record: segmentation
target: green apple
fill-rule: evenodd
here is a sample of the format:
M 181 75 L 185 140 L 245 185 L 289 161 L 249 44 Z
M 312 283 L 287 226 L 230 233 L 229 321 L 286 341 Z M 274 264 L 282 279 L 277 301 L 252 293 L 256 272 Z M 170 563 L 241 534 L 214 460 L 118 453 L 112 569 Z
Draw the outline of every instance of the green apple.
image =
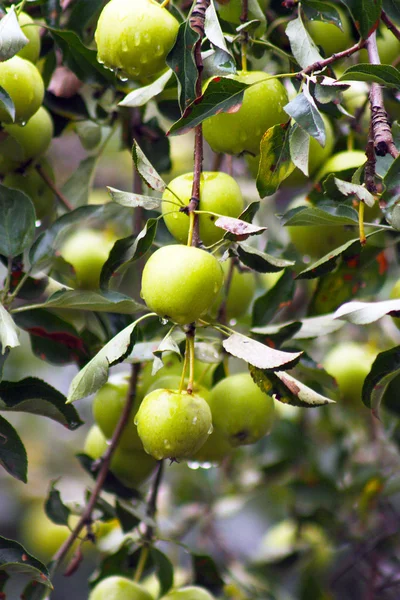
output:
M 3 129 L 9 135 L 3 147 L 4 149 L 0 154 L 0 173 L 5 174 L 20 167 L 29 161 L 37 158 L 44 154 L 48 149 L 52 140 L 54 131 L 52 118 L 49 113 L 44 107 L 40 107 L 38 111 L 32 116 L 25 126 L 14 124 L 5 125 Z
M 263 135 L 270 127 L 288 121 L 289 117 L 283 108 L 288 102 L 287 91 L 278 79 L 269 79 L 269 75 L 261 70 L 252 72 L 239 72 L 228 77 L 247 84 L 255 84 L 245 90 L 241 108 L 235 113 L 221 113 L 206 119 L 203 123 L 203 132 L 206 140 L 215 152 L 231 154 L 239 154 L 246 151 L 258 156 L 260 149 L 260 143 Z
M 351 403 L 357 403 L 361 402 L 361 397 L 362 389 L 365 378 L 369 372 L 376 357 L 376 352 L 370 347 L 364 344 L 359 344 L 352 342 L 342 342 L 334 347 L 326 356 L 323 361 L 323 365 L 327 372 L 335 378 L 344 401 Z
M 62 246 L 60 250 L 61 256 L 69 263 L 73 266 L 76 274 L 78 287 L 81 289 L 95 289 L 99 288 L 99 279 L 102 267 L 109 255 L 109 253 L 114 244 L 115 240 L 114 236 L 106 232 L 92 229 L 81 229 L 71 235 Z
M 18 17 L 18 22 L 22 29 L 23 33 L 29 40 L 28 44 L 18 52 L 18 56 L 36 64 L 40 54 L 41 42 L 39 27 L 27 13 L 21 12 Z
M 175 391 L 179 388 L 181 379 L 181 375 L 166 375 L 156 380 L 148 389 L 147 394 L 155 390 L 160 389 L 166 389 L 170 390 Z M 207 388 L 199 384 L 195 381 L 193 384 L 193 393 L 200 395 L 203 399 L 207 400 L 210 392 Z M 184 384 L 185 388 L 188 382 L 188 378 L 186 376 Z
M 53 217 L 55 212 L 55 197 L 53 192 L 37 171 L 35 167 L 30 167 L 22 173 L 17 172 L 11 173 L 5 176 L 3 183 L 6 187 L 18 190 L 24 192 L 32 201 L 34 205 L 37 219 L 41 220 L 46 217 Z M 54 173 L 50 163 L 44 157 L 39 163 L 44 172 L 52 179 L 54 179 Z
M 242 0 L 223 0 L 216 3 L 217 10 L 221 18 L 229 23 L 233 23 L 235 25 L 240 25 L 241 22 L 240 18 L 242 13 Z M 257 0 L 261 10 L 264 14 L 269 5 L 269 0 Z M 255 31 L 253 35 L 256 37 L 260 37 L 265 31 L 265 25 L 261 24 Z M 251 2 L 249 5 L 249 12 L 248 21 L 250 21 L 258 18 L 258 14 L 252 11 Z
M 6 91 L 13 101 L 15 109 L 15 123 L 26 124 L 38 110 L 43 102 L 44 94 L 44 86 L 42 78 L 37 68 L 31 62 L 16 55 L 10 59 L 0 63 L 0 86 Z M 4 108 L 0 106 L 0 121 L 7 124 L 12 123 L 12 118 Z
M 158 249 L 147 262 L 143 270 L 141 294 L 148 307 L 161 317 L 182 325 L 194 322 L 210 308 L 221 288 L 223 281 L 223 272 L 219 262 L 214 256 L 203 250 L 191 246 L 177 245 L 169 245 Z
M 197 586 L 189 586 L 170 591 L 167 595 L 163 596 L 161 600 L 215 600 L 213 596 L 209 592 L 204 589 Z
M 98 392 L 93 400 L 92 409 L 94 419 L 104 435 L 107 439 L 111 438 L 118 423 L 126 403 L 126 400 L 129 389 L 129 377 L 124 377 L 114 381 L 111 378 Z M 134 418 L 138 409 L 139 401 L 135 401 L 131 414 L 120 439 L 119 447 L 128 450 L 143 450 L 142 444 L 138 436 Z
M 110 470 L 126 487 L 134 489 L 145 481 L 152 473 L 156 465 L 156 461 L 142 450 L 128 450 L 118 446 L 114 452 L 111 461 Z M 101 458 L 107 449 L 109 445 L 101 430 L 97 425 L 93 425 L 90 429 L 86 438 L 84 448 L 84 452 L 94 460 Z
M 199 210 L 208 211 L 222 215 L 236 218 L 243 211 L 244 203 L 240 188 L 234 179 L 226 173 L 218 172 L 203 172 L 201 177 L 200 190 L 200 201 Z M 163 194 L 162 211 L 165 224 L 172 235 L 181 243 L 187 243 L 189 227 L 189 216 L 180 211 L 177 196 L 181 201 L 181 206 L 187 206 L 191 200 L 193 181 L 193 172 L 179 176 L 173 180 Z M 225 231 L 214 224 L 217 218 L 215 215 L 199 214 L 200 238 L 205 245 L 209 246 L 221 240 Z
M 102 580 L 94 587 L 89 596 L 89 600 L 153 600 L 153 597 L 139 584 L 125 577 L 117 576 L 111 576 Z
M 146 451 L 157 460 L 168 458 L 176 460 L 192 456 L 206 441 L 212 430 L 211 412 L 206 400 L 196 394 L 189 394 L 185 391 L 181 392 L 164 389 L 157 389 L 146 396 L 141 404 L 135 420 L 140 438 Z
M 202 464 L 206 463 L 210 464 L 218 464 L 233 452 L 233 448 L 223 433 L 214 427 L 212 432 L 206 441 L 201 447 L 189 460 Z
M 335 53 L 339 52 L 348 48 L 354 44 L 350 23 L 347 13 L 335 3 L 333 6 L 335 7 L 339 14 L 341 19 L 343 30 L 339 29 L 336 25 L 317 20 L 307 22 L 306 27 L 314 42 L 319 46 L 321 46 L 326 56 L 330 56 Z
M 252 444 L 259 440 L 269 432 L 272 426 L 274 418 L 274 400 L 264 393 L 260 389 L 253 381 L 250 375 L 246 373 L 240 373 L 228 377 L 218 382 L 211 391 L 209 402 L 212 414 L 213 425 L 218 431 L 222 432 L 232 446 Z
M 104 8 L 99 18 L 95 35 L 98 54 L 98 61 L 110 69 L 120 71 L 122 75 L 134 79 L 149 78 L 157 74 L 166 67 L 165 58 L 174 45 L 179 27 L 179 23 L 174 16 L 154 0 L 137 0 L 130 2 L 123 0 L 111 0 Z
M 321 258 L 333 250 L 350 240 L 358 237 L 358 230 L 356 226 L 313 225 L 302 225 L 298 226 L 293 225 L 286 227 L 291 241 L 299 253 L 314 258 Z M 288 210 L 302 205 L 312 209 L 313 205 L 304 198 L 296 199 L 289 205 Z
M 256 288 L 256 281 L 254 272 L 250 271 L 241 271 L 234 265 L 226 302 L 226 316 L 228 320 L 233 319 L 237 319 L 246 314 L 253 299 Z M 225 297 L 225 286 L 223 286 L 219 295 L 213 306 L 213 312 L 218 313 L 218 310 Z M 230 261 L 224 261 L 222 265 L 226 282 L 230 269 Z

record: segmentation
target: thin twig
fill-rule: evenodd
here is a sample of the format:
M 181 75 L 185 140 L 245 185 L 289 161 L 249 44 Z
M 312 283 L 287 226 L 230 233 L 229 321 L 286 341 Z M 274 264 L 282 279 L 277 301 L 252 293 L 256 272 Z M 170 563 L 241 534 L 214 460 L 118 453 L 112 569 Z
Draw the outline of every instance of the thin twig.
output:
M 248 31 L 243 30 L 241 34 L 241 47 L 242 69 L 243 71 L 247 71 L 247 49 L 249 38 Z M 242 0 L 242 11 L 240 16 L 240 20 L 242 24 L 246 23 L 248 21 L 249 13 L 248 0 Z
M 62 205 L 69 211 L 74 210 L 74 208 L 67 198 L 62 193 L 57 187 L 54 182 L 43 169 L 41 165 L 37 163 L 36 167 L 35 167 L 38 173 L 47 185 L 53 192 Z
M 343 58 L 348 57 L 363 48 L 366 44 L 366 40 L 361 40 L 349 48 L 340 52 L 334 54 L 329 57 L 322 60 L 314 63 L 310 65 L 301 71 L 299 75 L 307 75 L 315 71 L 321 71 L 327 66 Z
M 381 12 L 381 20 L 397 39 L 400 41 L 400 31 L 389 17 L 386 12 L 383 10 Z
M 371 86 L 370 92 L 371 118 L 373 136 L 375 153 L 379 156 L 386 156 L 389 152 L 394 159 L 400 154 L 395 145 L 384 104 L 382 88 L 380 85 L 374 82 Z M 381 65 L 377 45 L 376 32 L 373 32 L 367 40 L 367 46 L 369 61 L 372 64 Z
M 114 452 L 119 442 L 120 438 L 129 419 L 136 395 L 137 382 L 140 369 L 139 363 L 132 365 L 132 371 L 128 393 L 122 414 L 112 437 L 111 442 L 101 460 L 101 467 L 98 473 L 93 491 L 86 507 L 81 517 L 68 538 L 54 556 L 51 562 L 50 571 L 51 575 L 53 575 L 83 529 L 91 523 L 92 519 L 92 514 L 99 496 L 101 492 L 109 470 L 109 466 Z

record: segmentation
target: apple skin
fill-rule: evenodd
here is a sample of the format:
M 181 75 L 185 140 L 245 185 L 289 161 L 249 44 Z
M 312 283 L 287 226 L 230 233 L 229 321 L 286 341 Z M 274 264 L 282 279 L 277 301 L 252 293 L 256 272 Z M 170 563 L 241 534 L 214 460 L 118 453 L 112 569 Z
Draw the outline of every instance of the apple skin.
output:
M 30 62 L 18 56 L 14 56 L 10 59 L 0 63 L 0 86 L 4 88 L 13 101 L 15 108 L 15 123 L 27 123 L 32 116 L 36 113 L 42 104 L 44 96 L 44 86 L 42 78 L 36 66 Z M 0 106 L 0 121 L 7 124 L 12 123 L 12 119 L 5 109 Z
M 93 416 L 97 424 L 106 438 L 110 440 L 119 421 L 125 405 L 130 383 L 127 380 L 116 382 L 110 380 L 98 391 L 93 401 L 92 408 Z M 138 409 L 139 401 L 136 400 L 131 412 L 128 422 L 120 438 L 119 447 L 126 450 L 143 450 L 143 446 L 138 435 L 136 426 L 134 423 L 134 418 Z
M 34 167 L 31 167 L 22 173 L 17 172 L 6 175 L 2 183 L 7 187 L 21 191 L 31 198 L 34 205 L 37 219 L 41 220 L 47 217 L 53 218 L 55 211 L 55 197 L 53 192 L 42 178 Z M 49 162 L 45 159 L 41 159 L 40 164 L 44 172 L 52 179 L 54 179 L 54 172 Z
M 203 172 L 200 184 L 200 201 L 199 210 L 214 212 L 221 215 L 237 218 L 244 208 L 244 203 L 240 188 L 234 179 L 226 173 L 218 172 Z M 182 206 L 188 205 L 192 194 L 193 178 L 193 173 L 188 173 L 178 177 L 171 182 L 163 194 L 162 211 L 164 221 L 169 231 L 178 242 L 186 244 L 189 230 L 189 216 L 179 211 L 177 196 L 182 202 Z M 225 231 L 214 224 L 217 217 L 213 215 L 199 214 L 200 238 L 205 246 L 209 246 L 221 240 Z
M 361 403 L 361 397 L 364 380 L 369 372 L 377 354 L 368 345 L 357 344 L 353 342 L 342 342 L 334 347 L 325 357 L 323 361 L 323 365 L 327 372 L 335 378 L 337 382 L 344 401 L 352 404 Z
M 336 1 L 334 5 L 340 16 L 342 23 L 343 31 L 333 24 L 315 20 L 307 22 L 306 27 L 314 42 L 323 49 L 326 56 L 330 56 L 335 53 L 339 52 L 348 48 L 353 45 L 354 41 L 353 41 L 350 23 L 346 11 L 338 7 Z
M 133 79 L 149 78 L 157 74 L 166 67 L 165 59 L 174 44 L 180 24 L 167 9 L 163 8 L 154 0 L 137 0 L 130 2 L 123 0 L 111 0 L 104 8 L 99 18 L 95 35 L 98 52 L 98 61 L 113 70 L 118 69 L 124 75 Z
M 358 231 L 357 227 L 324 225 L 297 226 L 294 225 L 286 227 L 291 241 L 299 253 L 310 257 L 314 259 L 323 257 L 330 252 L 350 240 L 358 237 Z M 312 208 L 312 204 L 303 197 L 296 199 L 288 206 L 288 210 L 300 206 L 305 206 Z
M 156 461 L 142 450 L 127 450 L 118 446 L 114 452 L 111 461 L 110 470 L 126 487 L 134 489 L 143 483 L 152 473 L 156 465 Z M 105 452 L 109 445 L 101 430 L 97 425 L 93 425 L 90 429 L 85 440 L 84 451 L 88 456 L 95 460 L 99 459 Z
M 288 121 L 289 117 L 283 108 L 288 102 L 287 92 L 281 82 L 277 79 L 268 79 L 269 75 L 261 70 L 252 72 L 240 72 L 228 77 L 244 83 L 250 84 L 262 82 L 245 90 L 241 108 L 235 113 L 221 113 L 206 119 L 203 123 L 203 133 L 206 140 L 215 152 L 231 154 L 239 154 L 245 151 L 257 156 L 260 152 L 260 142 L 266 130 L 275 125 Z
M 119 576 L 112 576 L 102 580 L 94 587 L 89 596 L 89 600 L 154 600 L 150 593 L 145 590 L 141 585 L 127 578 Z
M 214 596 L 213 596 L 206 590 L 197 586 L 189 586 L 178 589 L 170 591 L 169 593 L 161 598 L 161 600 L 215 600 Z
M 212 432 L 206 441 L 202 446 L 189 460 L 202 464 L 206 463 L 210 464 L 218 465 L 221 461 L 232 453 L 234 449 L 226 438 L 223 432 L 220 431 L 214 427 Z
M 223 20 L 240 26 L 241 22 L 240 18 L 242 13 L 242 0 L 226 0 L 223 2 L 217 2 L 216 7 L 220 16 Z M 260 24 L 252 35 L 256 37 L 262 36 L 265 31 L 265 25 Z M 260 7 L 264 14 L 269 5 L 269 0 L 259 0 Z M 257 18 L 256 14 L 251 11 L 251 7 L 249 5 L 249 21 Z
M 253 381 L 250 375 L 246 373 L 240 373 L 228 377 L 218 382 L 211 392 L 209 399 L 209 403 L 212 413 L 213 425 L 218 431 L 222 432 L 232 446 L 246 445 L 254 443 L 266 435 L 271 429 L 274 419 L 274 403 L 273 399 L 261 391 Z
M 48 149 L 52 140 L 54 131 L 53 122 L 49 113 L 44 107 L 40 107 L 38 111 L 32 116 L 25 126 L 14 124 L 4 125 L 4 131 L 11 137 L 7 139 L 6 146 L 7 150 L 6 154 L 0 154 L 0 174 L 5 174 L 17 169 L 23 164 L 44 154 Z
M 24 35 L 28 38 L 29 42 L 27 45 L 18 52 L 18 56 L 27 60 L 35 64 L 39 58 L 41 46 L 40 29 L 39 27 L 27 13 L 21 12 L 18 17 L 18 22 L 22 29 Z
M 237 319 L 246 314 L 253 299 L 256 288 L 256 283 L 255 274 L 250 271 L 240 271 L 234 267 L 226 302 L 226 316 L 228 320 Z M 213 306 L 213 313 L 218 314 L 218 310 L 225 297 L 224 286 Z M 230 267 L 230 261 L 224 261 L 222 267 L 224 272 L 225 280 L 227 279 Z
M 198 395 L 164 389 L 157 389 L 146 396 L 142 402 L 135 420 L 144 448 L 149 454 L 158 460 L 168 458 L 177 460 L 191 456 L 205 443 L 212 430 L 212 420 L 210 408 L 205 399 Z
M 223 281 L 223 272 L 219 262 L 214 256 L 205 251 L 198 248 L 180 245 L 169 245 L 158 249 L 147 262 L 143 271 L 141 295 L 149 308 L 160 316 L 182 325 L 194 322 L 209 309 L 221 288 Z
M 99 288 L 99 279 L 102 267 L 109 255 L 109 253 L 115 241 L 113 237 L 109 238 L 105 232 L 92 229 L 82 229 L 72 234 L 61 247 L 60 252 L 63 258 L 72 265 L 76 273 L 78 288 L 81 289 L 91 290 Z

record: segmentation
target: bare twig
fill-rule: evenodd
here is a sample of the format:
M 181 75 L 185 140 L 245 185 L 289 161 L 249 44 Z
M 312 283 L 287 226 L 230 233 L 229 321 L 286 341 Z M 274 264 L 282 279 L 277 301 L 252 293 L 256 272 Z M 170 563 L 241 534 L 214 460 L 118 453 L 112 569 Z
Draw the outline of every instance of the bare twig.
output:
M 388 120 L 388 116 L 385 110 L 382 89 L 380 85 L 372 82 L 370 92 L 371 118 L 373 137 L 375 153 L 379 156 L 384 156 L 389 153 L 395 158 L 400 154 L 394 143 L 390 125 Z M 367 40 L 367 47 L 369 60 L 371 64 L 381 64 L 378 51 L 376 37 L 376 32 L 373 32 Z
M 376 158 L 374 150 L 374 142 L 372 128 L 372 122 L 369 128 L 369 132 L 368 141 L 365 153 L 367 157 L 367 160 L 364 171 L 364 181 L 367 189 L 374 195 L 377 191 L 375 181 L 376 169 L 375 171 L 376 163 Z
M 56 196 L 60 203 L 70 212 L 75 209 L 66 197 L 57 187 L 54 182 L 44 170 L 40 164 L 37 164 L 35 167 L 38 173 L 47 185 L 53 192 Z
M 300 72 L 299 75 L 307 75 L 315 71 L 320 71 L 329 65 L 343 58 L 348 57 L 363 48 L 366 44 L 366 40 L 361 40 L 349 48 L 340 52 L 334 54 L 329 57 L 311 64 Z
M 383 10 L 381 12 L 381 20 L 397 39 L 400 41 L 400 31 L 389 17 L 386 12 Z
M 122 414 L 112 437 L 111 442 L 101 460 L 101 467 L 98 473 L 95 485 L 87 505 L 81 517 L 68 538 L 55 554 L 51 563 L 50 570 L 52 576 L 84 528 L 91 524 L 92 520 L 92 514 L 99 496 L 101 492 L 109 470 L 109 466 L 114 452 L 119 442 L 120 438 L 129 419 L 136 395 L 137 382 L 140 369 L 139 363 L 132 365 L 132 371 L 128 393 Z

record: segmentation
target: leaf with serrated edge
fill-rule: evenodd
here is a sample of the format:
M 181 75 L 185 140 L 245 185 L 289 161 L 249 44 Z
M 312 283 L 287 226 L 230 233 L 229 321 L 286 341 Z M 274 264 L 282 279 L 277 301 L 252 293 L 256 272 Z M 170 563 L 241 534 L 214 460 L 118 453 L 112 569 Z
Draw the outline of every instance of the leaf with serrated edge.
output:
M 123 206 L 128 207 L 141 207 L 147 210 L 152 210 L 159 209 L 162 201 L 161 198 L 158 198 L 136 194 L 130 192 L 126 192 L 107 186 L 107 188 L 113 201 Z
M 289 39 L 291 48 L 294 56 L 302 68 L 306 68 L 310 65 L 323 60 L 318 50 L 316 45 L 305 28 L 299 13 L 299 17 L 289 23 L 286 29 L 286 34 Z
M 272 370 L 284 367 L 288 368 L 294 366 L 301 356 L 302 352 L 293 353 L 276 350 L 259 342 L 241 334 L 235 333 L 223 341 L 223 346 L 227 352 L 261 369 L 268 369 Z
M 366 63 L 368 64 L 359 64 L 348 68 L 339 79 L 339 81 L 361 81 L 374 82 L 391 88 L 400 89 L 400 72 L 394 67 L 390 65 L 374 65 Z
M 114 291 L 108 291 L 100 292 L 75 290 L 61 291 L 55 292 L 45 303 L 17 308 L 15 312 L 20 313 L 29 310 L 45 308 L 53 308 L 71 310 L 83 310 L 101 312 L 110 312 L 122 314 L 131 314 L 137 311 L 146 308 L 129 297 Z
M 169 81 L 173 73 L 171 69 L 169 69 L 157 79 L 149 85 L 134 90 L 127 95 L 119 104 L 119 106 L 132 107 L 139 107 L 145 105 L 150 100 L 162 92 Z
M 324 148 L 326 141 L 326 134 L 324 122 L 317 108 L 313 99 L 305 87 L 304 90 L 288 103 L 284 107 L 285 112 L 295 120 L 301 128 L 305 130 L 311 136 Z
M 16 347 L 20 345 L 18 334 L 18 330 L 12 318 L 6 309 L 0 304 L 0 350 L 2 355 L 7 351 L 7 349 Z
M 51 483 L 50 491 L 45 503 L 45 511 L 48 518 L 54 523 L 61 525 L 68 525 L 68 521 L 71 511 L 62 501 L 61 496 L 59 490 L 55 489 L 56 480 Z
M 30 42 L 24 34 L 18 22 L 14 6 L 12 6 L 4 17 L 0 21 L 0 61 L 6 61 L 15 55 Z
M 138 171 L 140 176 L 147 186 L 155 190 L 162 192 L 167 188 L 166 184 L 147 158 L 135 140 L 134 139 L 132 150 L 132 154 L 135 165 Z
M 357 301 L 344 304 L 335 311 L 334 318 L 338 319 L 342 319 L 358 325 L 368 324 L 374 322 L 391 313 L 396 312 L 400 312 L 400 299 L 394 299 L 377 302 L 365 302 Z
M 238 246 L 237 251 L 240 261 L 247 266 L 252 269 L 262 273 L 273 272 L 278 272 L 289 266 L 293 266 L 296 262 L 273 256 L 267 253 L 261 251 L 245 243 L 242 243 Z

